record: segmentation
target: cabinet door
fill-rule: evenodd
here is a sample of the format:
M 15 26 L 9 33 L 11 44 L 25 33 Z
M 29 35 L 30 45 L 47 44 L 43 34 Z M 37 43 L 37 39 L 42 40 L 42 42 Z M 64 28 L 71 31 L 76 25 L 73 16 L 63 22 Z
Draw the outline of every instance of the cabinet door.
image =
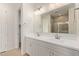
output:
M 32 40 L 31 53 L 33 56 L 49 56 L 49 48 L 45 47 L 45 45 L 41 45 L 40 42 L 42 41 L 36 40 Z M 44 43 L 43 41 L 42 43 Z
M 42 46 L 40 46 L 39 49 L 39 56 L 49 56 L 49 48 Z
M 38 55 L 38 51 L 39 47 L 34 39 L 30 38 L 26 38 L 26 48 L 25 48 L 27 53 L 31 55 L 32 56 L 37 56 Z
M 50 49 L 50 54 L 48 55 L 53 56 L 54 56 L 54 49 Z
M 34 56 L 38 56 L 39 48 L 39 46 L 34 43 L 32 43 L 31 50 L 31 55 Z
M 38 52 L 39 46 L 37 43 L 38 43 L 35 39 L 31 39 L 31 55 L 34 56 L 38 56 Z

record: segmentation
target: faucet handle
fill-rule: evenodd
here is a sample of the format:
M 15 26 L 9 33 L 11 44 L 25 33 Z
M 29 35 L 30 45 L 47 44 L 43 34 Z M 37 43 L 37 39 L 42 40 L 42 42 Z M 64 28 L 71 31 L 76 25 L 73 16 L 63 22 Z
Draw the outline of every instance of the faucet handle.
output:
M 55 39 L 60 39 L 60 37 L 57 33 L 55 36 Z
M 37 31 L 36 34 L 37 36 L 41 36 L 40 35 Z

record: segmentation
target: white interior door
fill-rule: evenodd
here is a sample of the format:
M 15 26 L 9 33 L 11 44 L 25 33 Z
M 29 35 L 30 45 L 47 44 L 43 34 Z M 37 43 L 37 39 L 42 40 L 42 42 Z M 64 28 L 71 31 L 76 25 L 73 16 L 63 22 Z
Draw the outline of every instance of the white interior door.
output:
M 0 18 L 2 18 L 2 20 L 0 20 L 0 52 L 6 51 L 7 50 L 6 45 L 7 47 L 7 23 L 5 18 L 1 17 Z M 3 16 L 3 15 L 2 14 L 2 16 Z M 4 16 L 5 16 L 5 15 L 4 14 Z
M 18 48 L 18 37 L 19 39 L 18 35 L 19 37 L 18 32 L 18 18 L 19 20 L 18 13 L 18 9 L 17 8 L 18 4 L 0 4 L 0 52 L 3 52 L 4 51 L 13 49 Z

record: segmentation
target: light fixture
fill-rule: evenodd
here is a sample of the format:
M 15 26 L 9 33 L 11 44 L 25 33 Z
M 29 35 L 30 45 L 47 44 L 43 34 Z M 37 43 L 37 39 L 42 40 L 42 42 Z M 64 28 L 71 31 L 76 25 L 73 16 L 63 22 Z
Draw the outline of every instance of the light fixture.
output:
M 35 15 L 39 15 L 46 12 L 60 7 L 66 5 L 66 2 L 65 4 L 63 3 L 51 3 L 47 6 L 49 7 L 41 6 L 39 7 L 34 10 Z
M 40 10 L 36 10 L 35 12 L 34 10 L 35 15 L 39 15 L 41 13 Z
M 46 11 L 45 7 L 41 7 L 36 9 L 35 9 L 34 13 L 36 14 L 34 15 L 39 15 L 45 12 Z

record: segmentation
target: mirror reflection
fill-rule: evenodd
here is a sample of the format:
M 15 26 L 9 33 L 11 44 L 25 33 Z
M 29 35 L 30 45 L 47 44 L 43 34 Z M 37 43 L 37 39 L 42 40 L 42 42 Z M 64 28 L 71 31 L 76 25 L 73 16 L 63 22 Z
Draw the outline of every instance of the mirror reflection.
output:
M 70 4 L 65 6 L 64 6 L 53 10 L 49 12 L 42 15 L 41 16 L 42 24 L 43 32 L 56 33 L 68 33 L 75 34 L 76 33 L 76 29 L 74 28 L 76 25 L 74 21 L 75 21 L 74 7 L 74 4 Z

